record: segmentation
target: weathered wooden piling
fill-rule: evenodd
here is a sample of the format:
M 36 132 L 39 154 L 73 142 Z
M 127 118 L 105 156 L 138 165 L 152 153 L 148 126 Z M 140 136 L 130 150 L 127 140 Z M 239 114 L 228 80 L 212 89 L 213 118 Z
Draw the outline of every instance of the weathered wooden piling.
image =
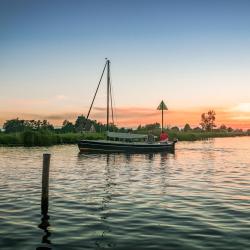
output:
M 43 154 L 43 164 L 42 181 L 42 187 L 41 204 L 41 211 L 42 215 L 47 216 L 48 212 L 49 200 L 49 175 L 50 161 L 51 155 L 46 153 L 47 154 Z

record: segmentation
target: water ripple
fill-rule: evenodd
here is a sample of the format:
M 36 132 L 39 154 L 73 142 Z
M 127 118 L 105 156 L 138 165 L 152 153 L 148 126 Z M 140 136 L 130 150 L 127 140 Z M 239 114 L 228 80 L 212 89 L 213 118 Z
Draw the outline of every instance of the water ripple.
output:
M 36 249 L 44 239 L 55 249 L 171 249 L 250 249 L 249 237 L 250 233 L 250 156 L 249 151 L 250 145 L 249 138 L 224 138 L 207 141 L 178 143 L 175 154 L 144 154 L 126 155 L 121 154 L 99 155 L 92 154 L 86 155 L 78 154 L 77 146 L 56 146 L 48 148 L 0 148 L 0 224 L 0 249 Z M 50 192 L 49 225 L 45 231 L 37 228 L 41 221 L 40 209 L 41 175 L 42 156 L 43 152 L 51 152 Z

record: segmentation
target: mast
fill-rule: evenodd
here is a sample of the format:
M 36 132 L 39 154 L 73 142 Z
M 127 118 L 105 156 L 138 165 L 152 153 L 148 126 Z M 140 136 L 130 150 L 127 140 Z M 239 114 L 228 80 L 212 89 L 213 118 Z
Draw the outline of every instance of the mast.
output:
M 163 104 L 162 107 L 162 127 L 161 132 L 163 132 Z
M 107 60 L 107 133 L 109 129 L 109 103 L 110 101 L 109 102 L 110 95 L 109 97 L 110 91 L 110 62 L 111 61 Z

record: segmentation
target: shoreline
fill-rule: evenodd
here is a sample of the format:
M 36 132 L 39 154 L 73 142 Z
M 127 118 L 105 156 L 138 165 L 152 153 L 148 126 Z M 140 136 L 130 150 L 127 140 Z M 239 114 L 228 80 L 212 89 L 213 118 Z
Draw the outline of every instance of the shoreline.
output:
M 48 146 L 68 144 L 77 144 L 77 142 L 83 139 L 94 140 L 102 140 L 106 139 L 105 133 L 93 133 L 89 132 L 79 133 L 56 133 L 45 131 L 24 131 L 26 132 L 12 133 L 0 133 L 0 147 L 20 147 L 27 146 L 25 147 L 40 146 Z M 180 141 L 197 141 L 210 139 L 215 138 L 238 137 L 250 136 L 250 134 L 246 132 L 204 132 L 206 131 L 198 132 L 186 132 L 182 131 L 178 132 L 168 131 L 169 137 L 170 140 L 177 139 Z M 158 133 L 154 134 L 159 137 Z

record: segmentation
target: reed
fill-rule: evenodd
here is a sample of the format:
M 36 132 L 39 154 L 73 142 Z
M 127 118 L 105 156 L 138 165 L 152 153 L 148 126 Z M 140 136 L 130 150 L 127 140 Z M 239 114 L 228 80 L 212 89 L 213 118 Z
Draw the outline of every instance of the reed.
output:
M 59 134 L 48 131 L 24 131 L 24 132 L 5 134 L 7 133 L 0 133 L 0 145 L 9 146 L 49 146 L 59 144 L 73 144 L 78 142 L 79 140 L 84 139 L 96 140 L 99 139 L 105 139 L 105 135 L 102 133 L 71 133 Z
M 49 146 L 59 144 L 75 144 L 80 140 L 85 139 L 94 140 L 105 139 L 105 133 L 93 133 L 89 132 L 79 133 L 57 133 L 49 131 L 37 131 L 29 130 L 24 132 L 14 133 L 0 133 L 0 145 L 7 146 Z M 189 132 L 179 131 L 168 131 L 169 137 L 172 140 L 176 138 L 180 141 L 193 141 L 219 137 L 225 137 L 246 136 L 250 133 L 242 132 L 208 132 L 200 131 L 202 132 L 187 131 Z M 157 136 L 159 136 L 161 130 L 152 132 Z M 144 133 L 148 133 L 145 130 Z
M 169 134 L 169 138 L 172 140 L 176 138 L 180 141 L 190 141 L 203 140 L 211 138 L 231 137 L 242 136 L 247 136 L 247 133 L 243 132 L 217 132 L 219 131 L 213 132 L 203 132 L 205 131 L 199 132 L 195 132 L 189 131 L 191 132 L 186 132 L 182 131 L 178 132 L 169 131 L 168 134 Z

